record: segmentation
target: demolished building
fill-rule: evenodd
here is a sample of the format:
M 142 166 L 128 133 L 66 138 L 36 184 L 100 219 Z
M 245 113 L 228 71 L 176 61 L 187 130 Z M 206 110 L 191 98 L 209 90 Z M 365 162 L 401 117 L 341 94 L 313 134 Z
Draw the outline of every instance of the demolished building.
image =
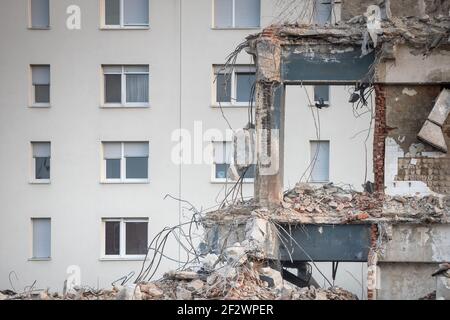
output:
M 310 286 L 310 272 L 305 271 L 307 264 L 319 261 L 340 262 L 349 261 L 368 262 L 368 299 L 418 299 L 441 287 L 450 288 L 447 278 L 440 278 L 436 281 L 445 286 L 439 286 L 431 275 L 438 264 L 450 261 L 449 180 L 447 142 L 450 138 L 448 129 L 450 68 L 450 20 L 444 3 L 417 1 L 385 1 L 381 7 L 378 29 L 370 29 L 368 16 L 370 12 L 361 11 L 361 1 L 342 1 L 342 16 L 348 18 L 347 22 L 323 27 L 299 24 L 271 26 L 259 34 L 248 37 L 244 47 L 255 58 L 257 69 L 256 98 L 256 114 L 257 166 L 254 200 L 248 203 L 226 207 L 205 217 L 209 232 L 209 242 L 216 252 L 235 243 L 246 248 L 283 274 L 284 279 L 299 286 Z M 364 99 L 366 90 L 373 88 L 375 95 L 375 106 L 373 157 L 375 180 L 373 186 L 364 193 L 345 192 L 331 185 L 316 189 L 300 184 L 295 189 L 283 192 L 284 99 L 286 86 L 315 84 L 354 85 L 355 89 L 351 99 Z M 297 276 L 290 272 L 291 267 L 298 270 Z M 437 292 L 437 298 L 442 298 L 445 293 Z

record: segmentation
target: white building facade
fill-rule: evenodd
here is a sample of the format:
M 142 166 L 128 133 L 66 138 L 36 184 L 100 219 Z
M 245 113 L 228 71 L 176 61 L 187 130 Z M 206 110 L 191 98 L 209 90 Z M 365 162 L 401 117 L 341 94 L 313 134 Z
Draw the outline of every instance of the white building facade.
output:
M 219 205 L 230 185 L 227 176 L 230 135 L 226 134 L 227 129 L 240 129 L 249 123 L 249 101 L 254 73 L 252 57 L 244 52 L 238 56 L 230 81 L 220 76 L 226 58 L 247 35 L 258 32 L 266 25 L 311 17 L 311 10 L 304 10 L 312 1 L 299 1 L 293 11 L 288 1 L 245 0 L 3 0 L 0 5 L 1 40 L 0 65 L 0 288 L 20 290 L 36 281 L 36 287 L 61 291 L 69 266 L 80 266 L 82 284 L 94 287 L 107 287 L 115 280 L 139 270 L 148 244 L 161 229 L 188 220 L 190 213 L 178 202 L 164 195 L 187 200 L 201 210 Z M 286 108 L 285 185 L 292 188 L 301 178 L 318 183 L 334 182 L 360 189 L 364 181 L 372 179 L 372 156 L 371 113 L 355 110 L 349 102 L 349 87 L 334 86 L 321 88 L 295 86 L 287 89 Z M 163 259 L 157 275 L 176 267 L 183 254 L 177 242 L 171 239 L 163 252 L 174 260 Z M 339 20 L 339 6 L 329 12 L 325 3 L 312 18 L 321 23 L 323 19 Z M 190 145 L 181 162 L 176 147 L 180 143 L 179 132 L 183 133 L 183 145 Z M 252 196 L 252 171 L 244 181 L 244 196 Z M 360 293 L 358 286 L 344 274 L 340 281 Z M 312 173 L 307 170 L 313 154 L 319 157 Z M 357 279 L 363 278 L 358 265 L 353 271 Z M 210 154 L 213 163 L 206 163 L 204 154 Z M 224 134 L 220 139 L 210 129 Z M 320 110 L 315 107 L 316 102 L 324 106 Z

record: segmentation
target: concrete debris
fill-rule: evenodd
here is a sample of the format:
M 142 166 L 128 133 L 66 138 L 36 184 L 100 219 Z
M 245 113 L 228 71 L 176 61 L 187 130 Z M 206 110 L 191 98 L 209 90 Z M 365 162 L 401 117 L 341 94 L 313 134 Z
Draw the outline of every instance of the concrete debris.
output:
M 290 209 L 281 208 L 279 213 L 289 216 L 294 219 L 296 215 L 301 221 L 301 217 L 327 217 L 341 223 L 347 223 L 365 220 L 389 220 L 432 223 L 448 221 L 450 209 L 450 197 L 438 195 L 432 195 L 424 197 L 412 197 L 390 196 L 379 193 L 370 194 L 365 192 L 358 192 L 351 190 L 345 190 L 332 184 L 332 183 L 311 189 L 311 187 L 301 183 L 291 190 L 285 193 L 284 201 L 292 205 Z
M 152 283 L 141 283 L 140 286 L 141 292 L 145 295 L 147 295 L 151 297 L 152 298 L 156 298 L 156 299 L 160 298 L 164 296 L 164 293 L 156 284 Z
M 199 278 L 199 276 L 196 272 L 188 271 L 168 271 L 170 272 L 166 273 L 164 277 L 169 278 L 167 279 L 182 280 L 194 280 Z
M 118 293 L 116 297 L 116 300 L 142 300 L 142 294 L 140 288 L 141 287 L 134 284 L 130 284 L 128 285 L 123 287 Z
M 229 247 L 225 249 L 225 256 L 227 260 L 228 264 L 233 265 L 240 264 L 244 263 L 247 259 L 246 254 L 246 248 L 240 245 L 242 244 L 238 243 L 235 243 L 234 245 Z
M 282 276 L 280 272 L 269 267 L 267 267 L 259 269 L 260 279 L 268 283 L 268 286 L 277 289 L 281 290 L 283 287 L 283 281 Z
M 176 290 L 176 299 L 179 300 L 192 300 L 192 295 L 191 291 L 188 290 L 181 285 L 179 285 Z

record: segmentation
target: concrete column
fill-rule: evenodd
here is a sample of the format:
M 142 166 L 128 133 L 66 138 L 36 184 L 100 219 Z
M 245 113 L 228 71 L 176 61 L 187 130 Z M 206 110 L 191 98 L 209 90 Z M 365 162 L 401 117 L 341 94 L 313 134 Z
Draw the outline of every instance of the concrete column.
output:
M 258 82 L 256 88 L 256 99 L 257 103 L 256 110 L 257 160 L 257 165 L 255 181 L 255 198 L 259 205 L 266 207 L 279 205 L 283 196 L 284 134 L 284 86 L 276 82 Z
M 283 146 L 284 118 L 284 87 L 281 83 L 281 46 L 276 34 L 276 30 L 269 27 L 264 30 L 261 37 L 256 43 L 254 50 L 257 69 L 256 80 L 256 132 L 257 138 L 256 145 L 257 165 L 254 192 L 254 196 L 259 205 L 264 207 L 275 206 L 279 205 L 283 194 L 283 154 L 284 150 Z

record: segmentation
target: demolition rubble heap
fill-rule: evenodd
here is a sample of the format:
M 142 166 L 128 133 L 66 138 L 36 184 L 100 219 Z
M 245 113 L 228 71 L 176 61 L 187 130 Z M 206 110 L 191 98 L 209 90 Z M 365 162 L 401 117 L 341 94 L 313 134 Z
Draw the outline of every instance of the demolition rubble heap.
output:
M 56 293 L 51 293 L 47 290 L 38 292 L 32 291 L 17 294 L 11 291 L 0 292 L 0 300 L 109 300 L 113 299 L 122 300 L 214 300 L 218 299 L 235 300 L 357 300 L 356 296 L 349 292 L 338 287 L 333 287 L 327 290 L 313 287 L 298 288 L 283 281 L 280 273 L 268 267 L 257 266 L 258 262 L 250 262 L 245 255 L 234 256 L 235 251 L 231 250 L 228 254 L 228 263 L 221 263 L 214 271 L 173 271 L 164 275 L 163 279 L 157 281 L 121 286 L 115 286 L 110 290 L 97 290 L 85 287 L 76 287 L 69 293 L 63 295 Z M 206 261 L 212 262 L 210 255 Z M 209 264 L 205 261 L 204 268 Z

